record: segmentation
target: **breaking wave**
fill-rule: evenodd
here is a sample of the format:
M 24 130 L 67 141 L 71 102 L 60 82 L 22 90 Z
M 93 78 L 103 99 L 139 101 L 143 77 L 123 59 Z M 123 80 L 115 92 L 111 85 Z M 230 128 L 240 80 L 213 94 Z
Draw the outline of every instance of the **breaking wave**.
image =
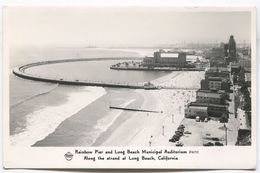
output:
M 10 108 L 13 108 L 24 103 L 25 102 L 35 98 L 39 96 L 47 94 L 56 89 L 59 85 L 58 83 L 56 84 L 54 84 L 53 87 L 50 88 L 45 91 L 43 91 L 37 94 L 32 96 L 19 101 L 19 102 L 16 103 L 10 106 Z
M 16 134 L 12 135 L 10 140 L 12 145 L 27 146 L 31 146 L 36 142 L 43 139 L 51 133 L 55 131 L 55 130 L 59 125 L 61 123 L 66 119 L 75 114 L 88 105 L 106 93 L 105 89 L 100 87 L 82 87 L 82 91 L 77 91 L 66 94 L 66 102 L 63 104 L 55 106 L 50 106 L 42 108 L 27 115 L 26 116 L 27 121 L 26 128 L 23 132 Z

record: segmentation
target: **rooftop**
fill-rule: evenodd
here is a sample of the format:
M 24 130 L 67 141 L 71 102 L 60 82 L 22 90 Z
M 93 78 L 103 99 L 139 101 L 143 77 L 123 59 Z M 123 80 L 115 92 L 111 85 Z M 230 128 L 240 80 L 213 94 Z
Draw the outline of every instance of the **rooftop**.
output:
M 205 72 L 207 73 L 213 73 L 218 74 L 216 73 L 223 74 L 229 74 L 229 71 L 222 71 L 215 69 L 210 69 Z
M 221 97 L 222 94 L 217 93 L 213 92 L 208 92 L 198 91 L 197 94 L 197 96 L 204 97 L 218 98 L 222 98 Z
M 161 57 L 164 58 L 178 58 L 179 57 L 179 53 L 161 53 Z
M 204 103 L 192 102 L 188 105 L 191 106 L 209 106 L 223 108 L 227 108 L 227 106 L 226 105 L 222 105 L 209 103 Z
M 220 77 L 208 77 L 208 80 L 211 81 L 221 81 L 224 80 Z
M 207 110 L 209 108 L 206 106 L 195 105 L 191 105 L 187 107 L 190 108 L 194 108 L 203 110 Z

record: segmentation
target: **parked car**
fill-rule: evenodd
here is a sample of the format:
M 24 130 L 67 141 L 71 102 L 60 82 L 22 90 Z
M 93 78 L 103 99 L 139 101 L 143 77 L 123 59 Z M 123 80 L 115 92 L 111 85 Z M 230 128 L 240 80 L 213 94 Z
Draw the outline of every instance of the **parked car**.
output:
M 224 146 L 223 143 L 217 142 L 215 142 L 215 146 Z
M 179 141 L 180 137 L 179 135 L 173 135 L 173 136 L 170 140 L 169 138 L 169 142 L 174 142 Z
M 169 138 L 169 142 L 175 142 L 175 139 L 171 138 L 170 140 Z
M 214 141 L 220 141 L 220 139 L 216 137 L 215 137 L 210 138 Z
M 176 130 L 183 133 L 184 131 L 184 129 L 183 128 L 179 128 Z
M 181 131 L 175 131 L 175 135 L 182 136 L 183 136 L 183 132 Z
M 179 140 L 181 136 L 180 134 L 175 134 L 173 137 L 177 140 Z
M 205 121 L 205 117 L 203 116 L 201 116 L 200 119 L 201 122 L 204 122 Z
M 176 146 L 183 146 L 183 143 L 178 141 L 176 144 Z
M 203 144 L 203 146 L 213 146 L 215 145 L 211 142 L 210 142 Z

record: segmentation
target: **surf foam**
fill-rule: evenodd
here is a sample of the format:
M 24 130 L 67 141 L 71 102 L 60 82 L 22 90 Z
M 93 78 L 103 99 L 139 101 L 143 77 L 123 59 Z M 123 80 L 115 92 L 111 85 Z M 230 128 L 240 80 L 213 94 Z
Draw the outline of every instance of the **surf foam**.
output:
M 67 101 L 63 104 L 55 106 L 49 106 L 33 112 L 27 115 L 27 123 L 25 131 L 11 136 L 11 145 L 27 146 L 31 146 L 38 141 L 43 139 L 51 133 L 55 131 L 55 130 L 59 125 L 61 123 L 66 119 L 75 114 L 88 105 L 106 93 L 105 89 L 100 87 L 82 87 L 82 91 L 78 91 L 72 92 L 67 94 Z

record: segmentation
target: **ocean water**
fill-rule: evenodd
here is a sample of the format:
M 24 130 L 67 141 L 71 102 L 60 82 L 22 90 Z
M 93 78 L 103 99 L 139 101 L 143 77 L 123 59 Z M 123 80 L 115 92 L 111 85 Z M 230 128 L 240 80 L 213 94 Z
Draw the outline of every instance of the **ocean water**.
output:
M 98 138 L 102 138 L 103 134 L 122 118 L 122 111 L 120 110 L 109 109 L 109 105 L 127 106 L 130 107 L 134 104 L 138 103 L 142 103 L 142 97 L 132 90 L 126 89 L 107 89 L 106 94 L 82 109 L 77 113 L 60 123 L 53 133 L 51 133 L 42 140 L 38 141 L 34 146 L 90 146 L 94 144 Z
M 23 146 L 91 146 L 101 134 L 107 130 L 120 118 L 122 111 L 109 109 L 109 105 L 130 106 L 134 104 L 142 104 L 142 97 L 133 90 L 123 89 L 110 89 L 99 87 L 68 86 L 27 80 L 17 77 L 10 73 L 10 137 L 12 145 Z M 58 75 L 58 77 L 83 79 L 88 78 L 95 80 L 112 80 L 116 79 L 121 82 L 129 81 L 134 82 L 142 82 L 158 78 L 168 73 L 146 73 L 140 72 L 129 75 L 127 72 L 119 73 L 115 71 L 110 73 L 109 65 L 115 62 L 105 62 L 107 63 L 91 64 L 85 63 L 79 64 L 75 63 L 73 64 L 66 63 L 53 67 L 43 66 L 38 69 L 32 69 L 31 72 L 54 77 Z M 137 56 L 146 54 L 140 50 L 141 54 L 137 51 L 100 49 L 74 48 L 63 48 L 49 49 L 45 49 L 24 49 L 11 51 L 10 63 L 10 70 L 18 65 L 39 61 L 70 58 L 83 58 Z
M 56 105 L 41 106 L 41 108 L 31 112 L 26 115 L 26 125 L 25 130 L 17 134 L 11 135 L 11 144 L 15 145 L 19 143 L 19 146 L 31 146 L 37 141 L 44 139 L 48 135 L 54 131 L 62 121 L 75 114 L 89 104 L 106 93 L 105 89 L 100 87 L 80 87 L 79 90 L 72 91 L 70 92 L 64 93 L 64 103 Z
M 88 61 L 78 62 L 62 63 L 37 66 L 30 68 L 25 71 L 26 73 L 33 74 L 38 76 L 50 78 L 55 79 L 75 80 L 86 81 L 102 82 L 111 83 L 134 83 L 132 84 L 147 82 L 161 77 L 169 74 L 169 72 L 157 71 L 135 71 L 115 70 L 111 70 L 110 67 L 111 65 L 116 64 L 120 62 L 126 62 L 126 60 L 107 60 L 103 61 Z

